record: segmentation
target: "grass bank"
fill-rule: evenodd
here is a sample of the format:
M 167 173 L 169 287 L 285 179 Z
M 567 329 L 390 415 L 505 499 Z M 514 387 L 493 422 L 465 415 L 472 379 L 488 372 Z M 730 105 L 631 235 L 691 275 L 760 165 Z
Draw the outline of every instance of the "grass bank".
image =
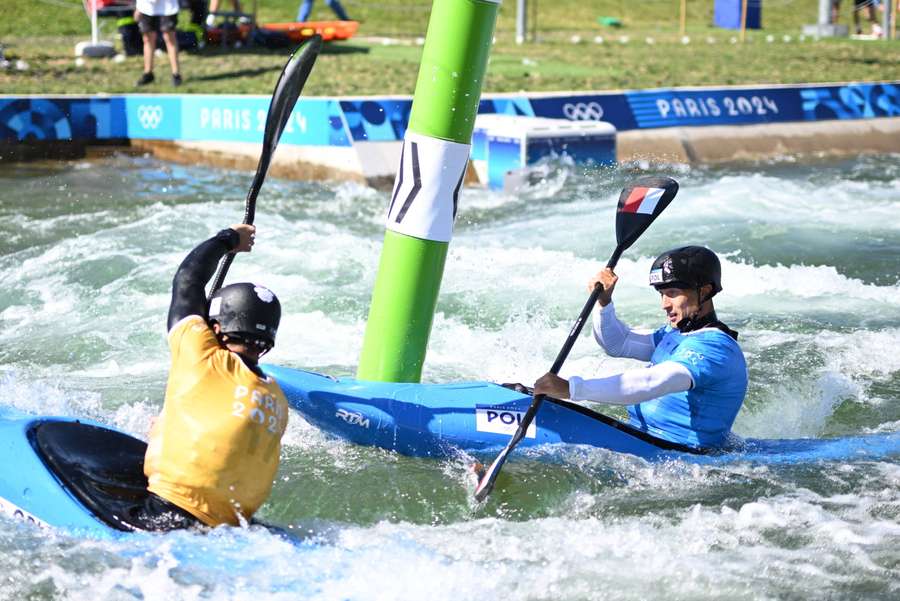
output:
M 538 42 L 515 45 L 515 2 L 508 1 L 502 8 L 484 90 L 491 92 L 627 89 L 668 86 L 900 80 L 900 42 L 800 39 L 802 24 L 815 22 L 818 0 L 786 0 L 764 4 L 763 29 L 749 32 L 746 43 L 736 43 L 736 32 L 712 27 L 713 0 L 688 1 L 686 33 L 691 40 L 686 44 L 680 35 L 678 1 L 648 0 L 643 2 L 559 0 L 539 3 L 531 21 Z M 12 67 L 0 72 L 0 93 L 19 94 L 58 93 L 130 93 L 141 70 L 141 57 L 129 57 L 122 62 L 102 58 L 77 67 L 73 53 L 75 43 L 89 38 L 89 23 L 78 0 L 3 0 L 9 11 L 0 24 L 0 40 L 9 59 L 24 61 L 29 67 L 22 71 Z M 425 34 L 431 0 L 387 0 L 376 5 L 348 0 L 344 3 L 351 16 L 362 21 L 358 38 L 327 46 L 306 89 L 309 95 L 412 94 L 422 47 L 415 40 Z M 183 93 L 270 93 L 287 52 L 254 48 L 233 49 L 207 46 L 202 51 L 182 54 Z M 261 0 L 258 15 L 260 22 L 292 21 L 300 0 Z M 158 83 L 140 91 L 172 92 L 166 59 L 158 57 Z M 326 19 L 332 16 L 323 2 L 317 2 L 313 18 Z M 115 38 L 113 21 L 104 19 L 104 39 Z M 620 20 L 621 27 L 602 26 L 600 19 L 608 15 Z

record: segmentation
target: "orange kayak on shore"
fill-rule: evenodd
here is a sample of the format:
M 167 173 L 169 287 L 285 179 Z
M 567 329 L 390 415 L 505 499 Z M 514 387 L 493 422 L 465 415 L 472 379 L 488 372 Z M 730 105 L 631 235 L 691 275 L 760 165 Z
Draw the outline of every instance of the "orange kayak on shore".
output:
M 307 22 L 266 23 L 259 25 L 260 28 L 279 32 L 288 36 L 292 42 L 300 42 L 309 38 L 316 34 L 321 35 L 323 41 L 344 40 L 348 39 L 356 33 L 359 25 L 358 21 L 310 21 Z
M 228 27 L 211 27 L 206 29 L 206 35 L 207 41 L 211 44 L 219 44 L 221 43 L 232 44 L 236 42 L 246 42 L 252 30 L 252 26 L 248 24 L 241 24 Z

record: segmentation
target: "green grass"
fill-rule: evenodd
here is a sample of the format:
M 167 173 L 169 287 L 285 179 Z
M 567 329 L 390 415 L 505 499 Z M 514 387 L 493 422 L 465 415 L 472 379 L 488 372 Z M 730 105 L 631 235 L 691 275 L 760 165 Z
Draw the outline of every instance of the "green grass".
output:
M 539 2 L 536 23 L 539 43 L 515 45 L 515 2 L 508 0 L 501 10 L 485 87 L 488 92 L 629 89 L 666 86 L 900 80 L 900 42 L 798 39 L 802 24 L 815 22 L 818 0 L 775 0 L 763 3 L 763 30 L 749 32 L 746 44 L 731 43 L 737 32 L 712 27 L 713 0 L 688 1 L 687 30 L 691 44 L 681 44 L 678 0 L 608 1 L 560 0 Z M 5 10 L 0 25 L 0 41 L 6 48 L 7 58 L 27 61 L 29 69 L 0 71 L 0 92 L 9 94 L 131 92 L 141 69 L 141 58 L 132 56 L 120 64 L 108 59 L 90 61 L 83 67 L 76 66 L 73 53 L 75 43 L 89 38 L 89 23 L 78 0 L 3 0 Z M 309 95 L 412 94 L 422 48 L 414 41 L 425 34 L 431 0 L 385 0 L 377 4 L 345 0 L 348 13 L 362 22 L 357 39 L 327 45 L 306 88 Z M 185 84 L 177 91 L 189 93 L 270 93 L 287 52 L 248 48 L 236 50 L 209 46 L 200 52 L 181 54 Z M 259 22 L 292 21 L 300 0 L 262 0 L 259 4 Z M 166 59 L 159 56 L 156 71 L 159 81 L 146 92 L 172 92 Z M 604 28 L 597 20 L 604 15 L 621 19 L 622 28 Z M 328 19 L 332 14 L 322 1 L 316 3 L 313 18 Z M 105 19 L 103 37 L 111 40 L 115 36 L 112 20 Z M 382 37 L 407 43 L 385 46 Z M 845 2 L 843 20 L 848 23 L 850 2 Z M 604 38 L 602 45 L 595 42 L 597 35 Z

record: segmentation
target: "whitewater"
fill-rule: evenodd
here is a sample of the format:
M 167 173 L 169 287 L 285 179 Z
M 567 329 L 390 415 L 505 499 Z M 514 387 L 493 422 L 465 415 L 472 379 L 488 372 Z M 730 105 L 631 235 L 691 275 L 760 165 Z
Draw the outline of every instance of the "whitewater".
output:
M 302 542 L 290 543 L 262 528 L 220 528 L 209 534 L 181 532 L 100 540 L 42 529 L 0 515 L 0 599 L 254 599 L 390 600 L 572 599 L 895 599 L 900 597 L 900 455 L 761 464 L 749 460 L 699 465 L 675 460 L 658 463 L 587 447 L 516 449 L 486 506 L 473 503 L 474 480 L 466 454 L 448 460 L 416 459 L 332 439 L 292 414 L 273 495 L 258 517 L 286 527 Z M 658 252 L 684 244 L 706 244 L 722 257 L 724 291 L 715 301 L 720 318 L 738 331 L 750 372 L 749 393 L 733 430 L 751 438 L 831 438 L 900 431 L 900 155 L 882 155 L 848 160 L 780 161 L 718 167 L 633 163 L 606 170 L 547 164 L 529 187 L 511 194 L 468 188 L 462 194 L 423 373 L 425 382 L 480 380 L 531 383 L 548 369 L 588 294 L 587 279 L 604 265 L 615 245 L 614 212 L 620 189 L 646 173 L 670 175 L 682 184 L 677 198 L 618 263 L 617 312 L 628 325 L 651 328 L 664 323 L 658 296 L 647 284 L 648 267 Z M 92 418 L 143 438 L 162 401 L 169 361 L 164 328 L 172 277 L 181 260 L 197 243 L 240 219 L 252 173 L 170 164 L 149 157 L 115 156 L 96 160 L 0 165 L 0 404 L 31 413 Z M 389 193 L 358 184 L 298 182 L 268 179 L 257 202 L 257 246 L 236 259 L 227 280 L 261 282 L 278 293 L 284 313 L 277 346 L 265 362 L 341 376 L 354 376 L 378 263 Z M 631 360 L 607 358 L 586 333 L 575 346 L 560 375 L 598 375 L 637 365 Z

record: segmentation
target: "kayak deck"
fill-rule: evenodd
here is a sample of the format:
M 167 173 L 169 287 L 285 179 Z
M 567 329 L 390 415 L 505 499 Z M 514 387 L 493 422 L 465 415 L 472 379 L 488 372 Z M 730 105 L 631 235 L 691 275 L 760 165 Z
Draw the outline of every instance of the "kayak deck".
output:
M 390 383 L 337 379 L 307 371 L 267 365 L 262 368 L 277 380 L 292 407 L 319 428 L 358 444 L 376 446 L 412 456 L 446 457 L 460 450 L 477 451 L 503 447 L 515 431 L 532 401 L 530 394 L 489 382 L 470 382 L 445 384 Z M 526 446 L 559 443 L 592 445 L 649 458 L 672 452 L 690 452 L 689 448 L 654 439 L 614 419 L 569 402 L 548 399 L 542 405 L 533 424 L 520 444 Z
M 412 456 L 431 457 L 450 457 L 462 450 L 476 453 L 501 449 L 507 444 L 532 401 L 532 395 L 489 382 L 436 384 L 365 382 L 352 379 L 338 379 L 312 372 L 264 364 L 263 369 L 277 380 L 292 407 L 313 425 L 340 438 L 359 444 L 379 447 Z M 648 460 L 680 459 L 700 463 L 724 463 L 738 461 L 765 463 L 782 463 L 873 458 L 900 455 L 900 432 L 894 432 L 827 439 L 744 440 L 735 436 L 732 446 L 719 452 L 705 454 L 651 437 L 619 421 L 571 402 L 547 399 L 541 406 L 532 425 L 519 445 L 523 447 L 550 444 L 587 445 L 638 456 Z
M 146 446 L 144 442 L 119 431 L 98 424 L 62 417 L 31 416 L 5 411 L 0 414 L 0 453 L 13 469 L 0 470 L 0 507 L 4 513 L 23 518 L 41 525 L 105 533 L 113 531 L 132 531 L 138 528 L 131 520 L 132 510 L 141 506 L 147 495 L 147 480 L 143 473 L 143 460 Z

